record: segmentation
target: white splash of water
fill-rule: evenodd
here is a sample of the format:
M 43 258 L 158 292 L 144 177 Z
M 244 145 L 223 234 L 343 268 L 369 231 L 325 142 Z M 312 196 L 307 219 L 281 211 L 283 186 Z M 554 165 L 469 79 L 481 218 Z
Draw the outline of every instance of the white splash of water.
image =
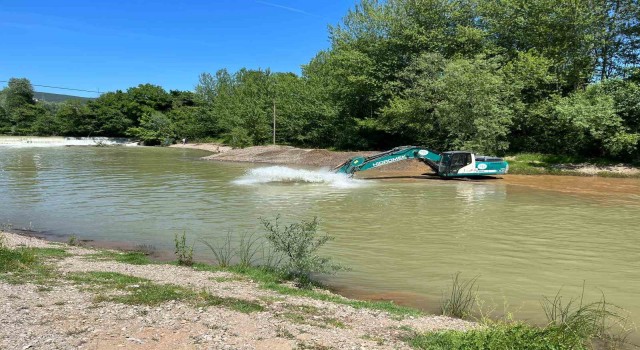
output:
M 277 182 L 282 183 L 311 183 L 326 184 L 332 187 L 341 188 L 353 188 L 365 186 L 367 181 L 355 179 L 351 178 L 345 174 L 337 174 L 325 169 L 319 170 L 311 170 L 297 169 L 281 166 L 264 167 L 251 169 L 243 176 L 232 182 L 239 185 L 252 185 Z

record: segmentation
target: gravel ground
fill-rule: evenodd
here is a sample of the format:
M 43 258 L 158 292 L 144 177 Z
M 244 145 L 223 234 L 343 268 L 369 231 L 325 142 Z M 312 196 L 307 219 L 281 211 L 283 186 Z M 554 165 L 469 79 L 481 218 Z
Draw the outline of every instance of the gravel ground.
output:
M 51 262 L 60 274 L 82 271 L 106 271 L 147 278 L 159 284 L 175 284 L 222 297 L 231 297 L 260 303 L 266 310 L 247 314 L 216 306 L 200 308 L 182 302 L 172 301 L 156 306 L 135 306 L 94 300 L 96 295 L 63 279 L 46 286 L 0 282 L 0 349 L 105 349 L 124 348 L 149 349 L 367 349 L 408 349 L 401 339 L 409 327 L 418 331 L 471 328 L 475 325 L 465 321 L 439 316 L 407 317 L 402 319 L 382 311 L 354 308 L 349 306 L 307 298 L 284 295 L 260 288 L 257 283 L 227 272 L 206 272 L 170 265 L 133 265 L 110 261 L 88 259 L 84 255 L 95 253 L 92 249 L 74 247 L 10 233 L 4 233 L 4 244 L 10 247 L 26 246 L 37 247 L 63 247 L 73 256 Z M 312 310 L 301 317 L 291 317 L 293 310 Z

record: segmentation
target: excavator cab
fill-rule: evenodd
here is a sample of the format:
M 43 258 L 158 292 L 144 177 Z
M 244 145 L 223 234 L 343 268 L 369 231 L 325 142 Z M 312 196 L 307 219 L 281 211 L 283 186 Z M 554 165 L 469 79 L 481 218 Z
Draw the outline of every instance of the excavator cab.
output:
M 440 176 L 449 177 L 457 176 L 461 169 L 474 164 L 474 156 L 471 152 L 461 151 L 451 151 L 449 152 L 443 152 L 442 157 L 438 165 L 438 172 Z

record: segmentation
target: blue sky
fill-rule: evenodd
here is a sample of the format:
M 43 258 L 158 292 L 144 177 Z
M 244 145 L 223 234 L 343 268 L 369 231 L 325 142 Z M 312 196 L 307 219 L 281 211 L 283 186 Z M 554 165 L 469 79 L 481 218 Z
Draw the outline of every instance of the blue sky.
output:
M 116 1 L 50 1 L 34 0 L 30 1 L 0 0 L 0 80 L 7 80 L 12 77 L 27 77 L 34 84 L 57 86 L 89 90 L 109 91 L 123 89 L 143 83 L 157 84 L 167 89 L 191 90 L 197 83 L 199 74 L 225 68 L 234 71 L 240 68 L 269 68 L 273 71 L 288 71 L 300 73 L 300 65 L 308 63 L 318 50 L 329 48 L 327 25 L 338 23 L 348 10 L 354 6 L 356 0 L 304 1 L 282 0 L 196 0 L 144 1 L 138 0 Z M 61 93 L 72 93 L 35 86 L 35 90 Z M 72 92 L 77 95 L 95 97 L 95 93 Z M 0 82 L 0 88 L 7 85 Z

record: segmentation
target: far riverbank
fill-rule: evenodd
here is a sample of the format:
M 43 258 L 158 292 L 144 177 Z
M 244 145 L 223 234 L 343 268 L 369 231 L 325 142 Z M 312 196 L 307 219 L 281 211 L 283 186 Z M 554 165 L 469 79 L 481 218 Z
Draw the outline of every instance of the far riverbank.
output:
M 240 149 L 236 149 L 222 144 L 210 143 L 189 143 L 187 144 L 177 144 L 169 147 L 196 149 L 213 152 L 213 154 L 202 158 L 207 160 L 294 165 L 325 167 L 332 168 L 355 156 L 361 155 L 368 156 L 379 152 L 373 151 L 332 151 L 324 149 L 306 149 L 289 146 L 272 145 L 264 146 L 254 146 Z M 549 175 L 594 176 L 629 178 L 640 178 L 640 167 L 631 164 L 610 162 L 603 160 L 590 161 L 559 156 L 536 154 L 520 154 L 504 157 L 510 164 L 509 175 Z M 374 172 L 398 172 L 397 176 L 418 176 L 433 172 L 418 160 L 391 164 Z

